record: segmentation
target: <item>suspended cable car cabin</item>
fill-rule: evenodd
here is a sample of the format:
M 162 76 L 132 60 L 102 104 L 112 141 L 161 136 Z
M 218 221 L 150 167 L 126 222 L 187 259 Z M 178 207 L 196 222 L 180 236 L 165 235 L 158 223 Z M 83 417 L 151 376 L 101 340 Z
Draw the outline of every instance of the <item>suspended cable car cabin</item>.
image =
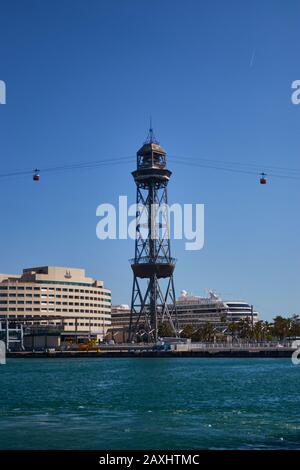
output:
M 259 174 L 261 175 L 260 180 L 260 184 L 264 185 L 267 184 L 266 174 L 264 173 Z
M 40 177 L 39 170 L 37 169 L 35 169 L 33 175 L 33 181 L 40 181 Z

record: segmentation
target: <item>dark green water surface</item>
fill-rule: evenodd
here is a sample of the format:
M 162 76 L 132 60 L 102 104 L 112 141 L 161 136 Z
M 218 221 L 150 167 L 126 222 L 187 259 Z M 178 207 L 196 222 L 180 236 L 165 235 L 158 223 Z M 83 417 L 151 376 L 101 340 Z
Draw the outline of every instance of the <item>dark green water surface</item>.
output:
M 219 449 L 300 449 L 300 366 L 293 365 L 289 359 L 131 358 L 93 358 L 81 359 L 9 359 L 6 365 L 0 366 L 0 449 Z

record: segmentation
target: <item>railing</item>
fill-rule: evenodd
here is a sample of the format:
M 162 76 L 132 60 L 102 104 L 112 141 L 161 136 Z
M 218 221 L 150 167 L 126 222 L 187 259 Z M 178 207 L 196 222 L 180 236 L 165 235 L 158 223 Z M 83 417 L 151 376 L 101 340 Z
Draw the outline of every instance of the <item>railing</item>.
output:
M 268 349 L 293 348 L 293 341 L 284 341 L 282 342 L 274 341 L 272 342 L 243 342 L 235 343 L 201 342 L 189 343 L 188 345 L 190 349 L 238 349 L 236 350 L 243 349 Z
M 137 168 L 138 170 L 143 169 L 154 169 L 165 169 L 166 165 L 166 163 L 160 163 L 152 162 L 151 160 L 148 162 L 139 164 Z
M 33 325 L 29 326 L 26 326 L 24 330 L 24 334 L 31 335 L 29 334 L 38 335 L 38 334 L 43 335 L 59 334 L 63 332 L 64 332 L 64 327 L 60 325 Z
M 175 264 L 177 260 L 176 259 L 176 258 L 169 257 L 167 258 L 163 256 L 158 256 L 154 258 L 153 258 L 149 256 L 142 256 L 144 257 L 137 258 L 133 258 L 129 260 L 131 264 Z

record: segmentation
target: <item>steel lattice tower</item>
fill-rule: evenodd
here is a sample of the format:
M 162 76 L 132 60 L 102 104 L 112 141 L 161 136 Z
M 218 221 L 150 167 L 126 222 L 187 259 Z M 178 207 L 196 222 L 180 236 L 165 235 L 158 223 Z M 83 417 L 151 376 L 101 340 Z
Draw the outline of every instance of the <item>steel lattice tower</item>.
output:
M 137 202 L 136 224 L 135 257 L 130 261 L 133 272 L 133 283 L 129 335 L 129 341 L 140 338 L 149 342 L 156 342 L 158 338 L 158 328 L 160 322 L 169 322 L 173 336 L 177 336 L 177 321 L 176 302 L 173 275 L 175 264 L 175 259 L 171 257 L 167 186 L 172 172 L 166 168 L 166 153 L 156 140 L 151 125 L 147 140 L 137 153 L 137 168 L 132 173 L 137 189 L 136 204 Z

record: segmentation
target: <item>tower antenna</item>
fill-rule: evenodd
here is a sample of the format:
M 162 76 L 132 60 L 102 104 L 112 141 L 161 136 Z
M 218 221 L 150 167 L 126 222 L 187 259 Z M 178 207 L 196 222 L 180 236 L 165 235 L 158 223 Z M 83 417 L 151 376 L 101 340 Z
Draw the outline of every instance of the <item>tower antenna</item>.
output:
M 159 143 L 156 138 L 154 134 L 152 123 L 152 115 L 150 115 L 149 128 L 149 130 L 147 138 L 145 142 L 145 143 L 149 143 L 151 144 L 153 143 L 158 145 Z

